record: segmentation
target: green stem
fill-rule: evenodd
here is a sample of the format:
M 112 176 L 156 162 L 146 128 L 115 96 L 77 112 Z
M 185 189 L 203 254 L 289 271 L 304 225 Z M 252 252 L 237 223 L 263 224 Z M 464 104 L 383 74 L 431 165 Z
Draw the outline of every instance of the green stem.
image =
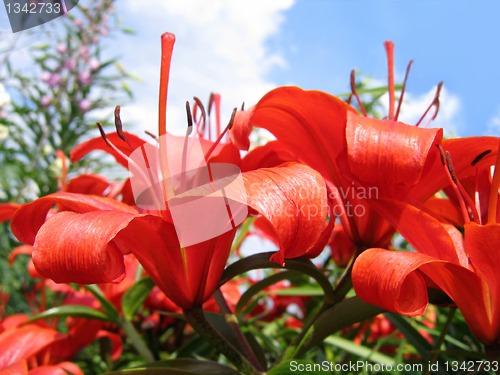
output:
M 120 322 L 121 329 L 123 329 L 127 336 L 131 341 L 133 345 L 139 353 L 145 360 L 146 362 L 150 363 L 154 361 L 154 358 L 151 352 L 148 348 L 144 343 L 135 329 L 131 322 L 123 318 L 122 318 Z
M 454 316 L 457 309 L 455 308 L 450 308 L 444 327 L 443 327 L 439 336 L 432 348 L 433 354 L 429 361 L 429 365 L 427 369 L 423 375 L 430 375 L 431 371 L 430 365 L 434 364 L 437 360 L 439 356 L 439 350 L 444 342 L 447 333 L 452 322 Z
M 233 313 L 228 305 L 226 300 L 223 294 L 219 288 L 214 293 L 214 297 L 219 308 L 226 322 L 233 332 L 238 340 L 238 342 L 243 353 L 246 357 L 252 364 L 256 368 L 261 371 L 263 370 L 261 366 L 249 344 L 238 323 L 238 319 Z
M 249 231 L 251 226 L 255 219 L 255 217 L 248 217 L 240 228 L 238 234 L 238 235 L 231 248 L 231 251 L 234 251 L 236 248 L 237 250 L 245 238 L 248 231 Z
M 328 287 L 323 287 L 321 280 L 316 279 L 325 292 L 323 304 L 315 314 L 302 329 L 298 336 L 295 337 L 282 354 L 276 360 L 273 365 L 276 365 L 284 361 L 292 359 L 299 353 L 302 347 L 307 344 L 310 339 L 313 332 L 311 329 L 318 318 L 327 310 L 334 305 L 342 301 L 352 287 L 352 282 L 351 278 L 352 268 L 355 260 L 360 253 L 367 248 L 363 246 L 358 246 L 356 253 L 335 289 L 333 291 L 326 276 L 325 278 L 328 283 Z
M 272 366 L 275 366 L 284 361 L 286 361 L 294 358 L 304 344 L 308 342 L 310 335 L 313 332 L 310 330 L 314 323 L 331 305 L 324 302 L 321 306 L 310 320 L 306 324 L 302 329 L 300 333 L 296 336 L 283 352 L 275 361 Z
M 188 323 L 196 330 L 199 335 L 215 347 L 215 349 L 223 354 L 243 373 L 249 375 L 264 375 L 258 370 L 243 356 L 223 337 L 215 330 L 205 317 L 201 306 L 195 306 L 190 309 L 184 309 L 183 312 Z

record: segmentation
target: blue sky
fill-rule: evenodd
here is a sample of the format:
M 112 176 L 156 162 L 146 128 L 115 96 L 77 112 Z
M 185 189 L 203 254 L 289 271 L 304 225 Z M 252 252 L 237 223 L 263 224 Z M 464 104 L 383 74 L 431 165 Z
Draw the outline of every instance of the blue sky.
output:
M 280 33 L 272 38 L 268 45 L 282 49 L 284 58 L 288 65 L 288 69 L 273 69 L 271 76 L 279 85 L 292 83 L 307 89 L 320 89 L 334 94 L 347 91 L 350 69 L 355 68 L 378 79 L 385 79 L 387 75 L 386 58 L 382 43 L 389 38 L 395 43 L 395 63 L 399 78 L 402 79 L 409 59 L 415 60 L 408 84 L 409 93 L 420 95 L 425 94 L 440 81 L 444 80 L 446 91 L 459 100 L 460 105 L 452 119 L 454 124 L 445 123 L 441 125 L 454 127 L 460 136 L 468 136 L 499 133 L 493 122 L 500 114 L 500 98 L 496 91 L 499 83 L 499 67 L 500 3 L 493 1 L 474 1 L 456 2 L 440 0 L 408 1 L 353 1 L 299 0 L 287 11 Z
M 232 108 L 244 101 L 249 105 L 253 104 L 268 91 L 280 85 L 296 85 L 306 89 L 317 89 L 336 94 L 348 91 L 349 73 L 355 67 L 360 74 L 372 76 L 374 83 L 385 84 L 387 77 L 386 57 L 383 42 L 389 38 L 395 42 L 396 81 L 402 81 L 408 60 L 415 59 L 409 81 L 407 101 L 400 119 L 411 124 L 415 123 L 432 99 L 436 84 L 444 80 L 441 111 L 434 125 L 456 132 L 459 136 L 500 135 L 500 99 L 497 88 L 500 82 L 498 68 L 500 59 L 497 39 L 500 34 L 500 1 L 477 1 L 425 0 L 415 1 L 393 0 L 376 1 L 360 0 L 210 0 L 118 0 L 117 13 L 125 19 L 123 25 L 136 31 L 136 36 L 120 35 L 107 51 L 110 56 L 121 55 L 123 64 L 130 72 L 142 78 L 142 82 L 132 84 L 137 100 L 122 107 L 122 115 L 125 122 L 143 130 L 156 131 L 159 72 L 160 35 L 167 30 L 176 34 L 177 39 L 173 57 L 167 118 L 170 130 L 185 129 L 184 103 L 195 95 L 206 101 L 211 91 L 222 93 L 223 120 L 228 121 Z M 0 14 L 0 28 L 7 28 L 5 14 Z M 21 39 L 21 45 L 31 43 Z

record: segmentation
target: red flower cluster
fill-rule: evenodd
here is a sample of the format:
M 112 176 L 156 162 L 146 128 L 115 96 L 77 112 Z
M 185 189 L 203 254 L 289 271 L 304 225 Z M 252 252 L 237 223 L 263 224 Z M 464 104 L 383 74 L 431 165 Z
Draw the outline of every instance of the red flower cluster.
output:
M 393 43 L 386 42 L 389 65 L 389 116 L 383 120 L 368 117 L 358 97 L 361 115 L 349 104 L 324 92 L 302 90 L 296 87 L 280 87 L 268 93 L 252 108 L 235 112 L 228 126 L 220 130 L 220 96 L 213 95 L 208 106 L 208 117 L 214 105 L 216 112 L 216 141 L 212 140 L 204 106 L 197 99 L 193 111 L 187 105 L 188 125 L 186 136 L 174 136 L 166 132 L 165 119 L 168 80 L 174 36 L 165 33 L 162 37 L 162 61 L 158 147 L 122 130 L 118 107 L 116 113 L 116 132 L 92 139 L 72 150 L 71 161 L 77 161 L 93 150 L 105 150 L 132 173 L 131 180 L 113 186 L 95 176 L 86 176 L 68 184 L 62 179 L 59 193 L 52 194 L 20 207 L 9 205 L 0 208 L 0 219 L 12 217 L 12 231 L 20 241 L 33 247 L 32 257 L 37 273 L 58 283 L 102 284 L 104 292 L 120 311 L 120 297 L 132 284 L 124 259 L 136 259 L 157 286 L 147 302 L 148 306 L 176 312 L 202 306 L 217 311 L 211 298 L 219 286 L 240 221 L 235 224 L 238 213 L 231 211 L 234 201 L 245 208 L 245 215 L 260 216 L 254 223 L 255 233 L 274 242 L 279 249 L 271 258 L 277 268 L 286 265 L 286 259 L 317 257 L 328 244 L 336 263 L 348 267 L 357 296 L 387 310 L 411 316 L 423 314 L 428 304 L 427 288 L 439 289 L 447 294 L 462 312 L 474 335 L 486 345 L 500 345 L 499 257 L 496 251 L 500 238 L 498 191 L 500 186 L 500 164 L 499 139 L 490 137 L 443 140 L 443 130 L 408 125 L 398 121 L 403 91 L 396 110 L 393 71 Z M 201 231 L 201 226 L 212 228 L 217 234 L 192 244 L 181 235 L 186 226 L 176 221 L 175 212 L 179 206 L 218 195 L 231 219 L 222 225 L 217 214 L 204 210 L 197 212 L 188 231 Z M 249 137 L 254 126 L 270 131 L 277 140 L 251 150 L 242 159 L 239 150 L 249 150 Z M 266 318 L 282 315 L 292 300 L 306 314 L 305 299 L 298 298 L 274 298 L 275 307 Z M 217 163 L 235 166 L 241 172 L 242 186 L 231 184 L 237 177 L 215 174 Z M 415 248 L 415 252 L 388 250 L 396 230 Z M 152 175 L 154 159 L 163 173 L 174 164 L 182 167 L 179 175 Z M 135 180 L 140 177 L 152 182 L 144 195 L 137 194 Z M 161 145 L 166 136 L 175 156 L 167 162 L 166 155 L 173 155 Z M 201 159 L 193 159 L 193 140 L 199 143 Z M 204 181 L 198 172 L 200 161 L 206 166 L 207 177 Z M 143 169 L 134 155 L 138 150 L 145 160 Z M 436 97 L 430 108 L 439 105 L 439 85 Z M 239 298 L 239 292 L 233 284 L 231 293 Z M 490 178 L 490 167 L 495 165 L 495 176 Z M 115 289 L 104 282 L 121 285 Z M 145 158 L 154 149 L 153 158 Z M 358 96 L 353 83 L 353 96 Z

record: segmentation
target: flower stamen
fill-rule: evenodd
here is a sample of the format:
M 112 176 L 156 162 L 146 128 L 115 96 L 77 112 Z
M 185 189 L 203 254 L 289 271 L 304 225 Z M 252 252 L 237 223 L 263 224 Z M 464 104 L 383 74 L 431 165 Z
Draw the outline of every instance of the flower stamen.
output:
M 364 116 L 367 117 L 367 113 L 357 93 L 355 79 L 355 72 L 354 68 L 351 72 L 350 81 L 352 94 L 356 97 L 361 110 Z
M 444 82 L 442 81 L 438 84 L 435 96 L 432 102 L 418 122 L 417 122 L 415 126 L 418 127 L 432 107 L 436 106 L 435 112 L 431 119 L 429 119 L 427 123 L 422 128 L 426 128 L 436 117 L 438 113 L 440 105 L 439 98 L 440 92 L 442 88 Z
M 496 221 L 497 212 L 498 194 L 498 190 L 500 186 L 500 151 L 500 143 L 499 145 L 499 149 L 497 152 L 497 157 L 495 165 L 495 168 L 490 191 L 490 195 L 488 211 L 488 224 L 495 223 Z
M 410 70 L 412 63 L 413 65 L 414 60 L 410 60 L 409 64 L 408 64 L 404 80 L 402 88 L 400 97 L 398 102 L 398 106 L 395 115 L 394 120 L 398 120 L 399 115 L 405 91 L 406 85 Z
M 480 154 L 471 162 L 471 166 L 475 166 L 481 159 L 490 153 L 491 153 L 491 150 L 486 150 Z
M 394 74 L 394 43 L 389 40 L 384 43 L 384 48 L 385 46 L 388 62 L 388 80 L 389 102 L 389 120 L 394 120 L 395 102 Z

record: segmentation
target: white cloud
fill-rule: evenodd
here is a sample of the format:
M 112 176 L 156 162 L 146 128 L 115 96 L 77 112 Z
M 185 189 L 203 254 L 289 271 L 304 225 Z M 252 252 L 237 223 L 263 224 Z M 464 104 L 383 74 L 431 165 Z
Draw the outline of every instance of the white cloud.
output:
M 428 125 L 429 128 L 443 128 L 446 137 L 456 137 L 463 125 L 461 118 L 461 102 L 459 97 L 443 87 L 439 96 L 440 105 L 438 114 L 435 120 Z M 426 93 L 418 95 L 410 92 L 405 92 L 398 121 L 411 125 L 415 125 L 420 119 L 434 99 L 437 87 L 435 86 Z M 388 108 L 389 104 L 388 94 L 384 94 L 380 99 L 388 114 Z M 435 106 L 429 112 L 421 124 L 423 126 L 431 117 L 435 112 Z
M 206 105 L 211 91 L 222 94 L 222 122 L 227 123 L 233 107 L 240 106 L 244 100 L 248 106 L 255 103 L 268 91 L 276 86 L 265 78 L 271 67 L 286 65 L 281 54 L 266 49 L 267 39 L 278 32 L 280 25 L 284 20 L 283 12 L 293 6 L 293 0 L 251 1 L 214 0 L 210 1 L 194 0 L 175 1 L 127 0 L 117 4 L 117 12 L 125 18 L 125 26 L 129 26 L 128 21 L 141 21 L 130 26 L 138 32 L 135 37 L 121 36 L 110 53 L 119 53 L 127 70 L 143 79 L 143 83 L 133 84 L 136 102 L 132 105 L 122 107 L 123 117 L 134 121 L 141 129 L 157 133 L 158 92 L 160 53 L 160 35 L 168 30 L 176 35 L 170 77 L 167 116 L 167 130 L 183 131 L 186 125 L 184 102 L 197 95 Z
M 493 136 L 500 136 L 500 110 L 498 113 L 487 122 L 487 129 L 484 135 Z

